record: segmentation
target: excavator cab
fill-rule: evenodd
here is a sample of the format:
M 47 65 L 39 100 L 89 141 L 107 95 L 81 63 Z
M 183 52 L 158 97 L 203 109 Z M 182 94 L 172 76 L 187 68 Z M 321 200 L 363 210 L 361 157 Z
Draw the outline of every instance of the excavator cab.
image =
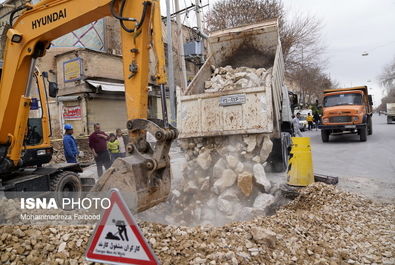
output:
M 30 94 L 31 102 L 26 133 L 24 140 L 24 149 L 22 155 L 23 166 L 35 166 L 40 167 L 44 164 L 48 163 L 52 160 L 53 149 L 51 145 L 49 137 L 51 136 L 50 117 L 48 106 L 46 87 L 48 76 L 46 72 L 40 73 L 37 67 L 33 76 L 33 80 Z

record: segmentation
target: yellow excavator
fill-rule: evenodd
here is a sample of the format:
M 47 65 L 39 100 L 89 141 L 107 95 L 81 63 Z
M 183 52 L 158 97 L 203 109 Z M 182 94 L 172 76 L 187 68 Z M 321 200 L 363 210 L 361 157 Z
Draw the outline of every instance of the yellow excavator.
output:
M 134 195 L 134 211 L 143 211 L 165 200 L 170 190 L 170 167 L 169 152 L 172 141 L 177 138 L 178 131 L 168 123 L 165 96 L 165 85 L 166 81 L 164 43 L 163 45 L 159 0 L 44 0 L 34 5 L 26 4 L 17 8 L 10 13 L 10 26 L 6 33 L 6 39 L 0 87 L 0 192 L 13 191 L 36 192 L 55 191 L 80 191 L 82 183 L 77 173 L 82 171 L 78 164 L 61 164 L 45 166 L 52 158 L 52 149 L 50 143 L 50 126 L 46 90 L 47 83 L 50 97 L 56 96 L 58 86 L 53 82 L 49 82 L 47 73 L 40 73 L 35 70 L 35 63 L 38 58 L 43 56 L 53 40 L 98 19 L 112 15 L 118 19 L 122 28 L 121 33 L 126 106 L 128 120 L 126 125 L 129 132 L 128 157 L 117 160 L 113 165 L 99 180 L 91 191 L 106 191 L 114 187 Z M 163 120 L 148 120 L 149 48 L 153 47 L 158 63 L 154 79 L 161 89 Z M 156 137 L 157 142 L 154 149 L 146 140 L 147 131 Z M 32 97 L 32 87 L 37 89 L 39 99 Z M 36 109 L 41 110 L 39 115 L 30 115 Z

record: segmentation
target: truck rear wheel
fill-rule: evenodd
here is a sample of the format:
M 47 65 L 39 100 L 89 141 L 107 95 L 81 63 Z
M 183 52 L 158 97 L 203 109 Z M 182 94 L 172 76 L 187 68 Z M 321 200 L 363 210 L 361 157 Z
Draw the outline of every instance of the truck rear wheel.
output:
M 329 135 L 330 135 L 329 131 L 325 130 L 321 130 L 321 134 L 322 142 L 329 142 Z
M 359 132 L 360 136 L 360 141 L 362 141 L 363 142 L 367 140 L 368 129 L 367 126 L 363 126 L 365 127 L 361 128 Z
M 372 135 L 373 131 L 372 118 L 370 117 L 372 116 L 368 117 L 368 135 Z

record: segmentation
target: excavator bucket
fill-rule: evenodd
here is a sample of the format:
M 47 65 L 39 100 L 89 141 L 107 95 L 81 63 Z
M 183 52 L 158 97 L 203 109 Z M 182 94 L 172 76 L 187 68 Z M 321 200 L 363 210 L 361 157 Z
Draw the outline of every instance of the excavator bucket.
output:
M 171 177 L 169 151 L 173 140 L 177 138 L 177 130 L 169 124 L 168 128 L 164 128 L 162 120 L 152 120 L 136 119 L 128 122 L 129 136 L 131 141 L 128 145 L 128 156 L 124 158 L 119 158 L 115 160 L 113 164 L 99 179 L 90 192 L 106 192 L 113 188 L 117 188 L 126 195 L 126 201 L 130 209 L 134 212 L 140 212 L 150 208 L 166 200 L 170 191 L 171 183 Z M 157 141 L 154 148 L 146 141 L 146 133 L 149 132 L 154 135 Z

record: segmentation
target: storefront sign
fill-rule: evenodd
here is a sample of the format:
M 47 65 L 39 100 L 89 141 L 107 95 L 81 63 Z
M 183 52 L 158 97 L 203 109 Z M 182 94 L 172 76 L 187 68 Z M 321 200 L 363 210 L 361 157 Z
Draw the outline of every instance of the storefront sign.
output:
M 77 58 L 70 60 L 63 63 L 64 82 L 72 82 L 78 80 L 80 80 L 82 77 L 82 59 L 80 58 Z
M 80 120 L 81 118 L 81 107 L 79 106 L 64 106 L 63 115 L 64 120 Z

